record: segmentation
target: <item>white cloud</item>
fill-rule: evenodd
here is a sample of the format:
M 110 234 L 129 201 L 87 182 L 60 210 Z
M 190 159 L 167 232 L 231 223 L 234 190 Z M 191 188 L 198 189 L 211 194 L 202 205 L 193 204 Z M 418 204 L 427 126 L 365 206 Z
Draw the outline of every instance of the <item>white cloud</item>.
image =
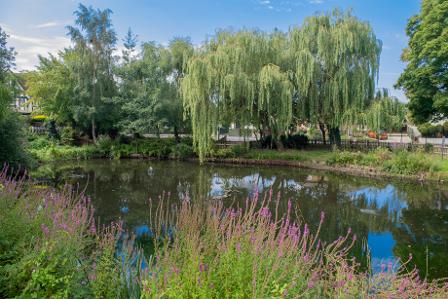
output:
M 322 4 L 326 1 L 324 0 L 255 0 L 256 4 L 258 8 L 273 10 L 277 12 L 290 12 L 294 9 L 293 8 L 301 6 L 310 5 Z
M 49 21 L 51 22 L 47 22 L 40 24 L 36 25 L 36 28 L 43 28 L 56 27 L 61 25 L 61 23 L 56 21 Z
M 13 47 L 17 53 L 16 58 L 16 68 L 19 70 L 30 70 L 35 69 L 38 62 L 38 55 L 46 56 L 48 53 L 57 54 L 61 50 L 70 45 L 70 39 L 64 36 L 29 36 L 16 33 L 10 27 L 1 25 L 6 30 L 9 35 L 8 44 Z

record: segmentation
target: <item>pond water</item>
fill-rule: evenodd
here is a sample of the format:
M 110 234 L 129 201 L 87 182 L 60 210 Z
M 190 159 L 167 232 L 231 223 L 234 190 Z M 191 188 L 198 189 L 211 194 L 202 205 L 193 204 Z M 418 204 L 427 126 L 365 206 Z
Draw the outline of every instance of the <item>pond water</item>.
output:
M 286 211 L 288 198 L 299 209 L 304 220 L 315 230 L 319 222 L 321 210 L 326 213 L 325 221 L 320 234 L 321 239 L 331 241 L 346 233 L 349 228 L 356 234 L 358 240 L 351 251 L 364 268 L 370 264 L 374 271 L 379 271 L 383 265 L 407 259 L 410 253 L 413 257 L 412 265 L 416 265 L 423 277 L 428 273 L 429 278 L 448 277 L 448 188 L 433 184 L 422 184 L 397 180 L 383 180 L 302 169 L 282 167 L 207 165 L 202 166 L 188 162 L 128 160 L 115 161 L 102 160 L 56 163 L 41 166 L 34 176 L 45 178 L 45 182 L 58 186 L 68 183 L 79 186 L 91 197 L 96 210 L 96 215 L 103 224 L 120 219 L 128 229 L 138 233 L 145 230 L 149 215 L 149 197 L 154 201 L 159 200 L 159 195 L 170 191 L 172 201 L 180 200 L 187 192 L 193 200 L 210 200 L 210 198 L 222 198 L 228 205 L 243 201 L 257 190 L 262 194 L 273 188 L 274 195 L 281 191 L 280 209 Z

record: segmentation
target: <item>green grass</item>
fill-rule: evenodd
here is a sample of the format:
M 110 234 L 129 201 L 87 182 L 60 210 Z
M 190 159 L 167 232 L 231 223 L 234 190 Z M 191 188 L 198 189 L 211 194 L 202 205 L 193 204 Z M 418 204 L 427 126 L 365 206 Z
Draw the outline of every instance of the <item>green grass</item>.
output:
M 286 150 L 282 151 L 272 150 L 256 150 L 254 149 L 249 151 L 244 155 L 242 156 L 243 158 L 261 160 L 286 160 L 290 161 L 311 162 L 316 161 L 323 162 L 331 155 L 331 151 L 321 150 Z
M 420 151 L 413 152 L 402 150 L 391 151 L 379 148 L 373 151 L 367 152 L 333 151 L 329 156 L 326 161 L 327 164 L 333 166 L 354 166 L 371 167 L 384 172 L 401 175 L 419 175 L 423 174 L 431 176 L 436 175 L 448 175 L 448 161 L 442 160 L 440 156 Z

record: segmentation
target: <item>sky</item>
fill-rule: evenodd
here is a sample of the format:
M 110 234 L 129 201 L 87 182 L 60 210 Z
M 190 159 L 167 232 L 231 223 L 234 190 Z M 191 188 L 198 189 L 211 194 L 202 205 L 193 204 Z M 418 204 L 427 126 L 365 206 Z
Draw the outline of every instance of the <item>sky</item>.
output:
M 275 28 L 286 31 L 292 26 L 300 26 L 306 17 L 317 13 L 328 12 L 335 8 L 350 9 L 360 19 L 370 23 L 376 35 L 383 43 L 379 79 L 377 84 L 378 88 L 388 88 L 391 94 L 403 101 L 407 101 L 402 91 L 392 88 L 406 65 L 399 59 L 403 48 L 407 47 L 406 25 L 409 18 L 419 12 L 420 0 L 126 0 L 85 0 L 83 4 L 102 9 L 108 8 L 113 11 L 112 21 L 121 41 L 129 27 L 138 35 L 139 42 L 150 41 L 166 44 L 174 37 L 190 37 L 193 43 L 198 45 L 219 29 L 258 29 L 271 32 Z M 38 55 L 54 54 L 71 44 L 65 26 L 74 24 L 73 13 L 79 5 L 79 1 L 69 0 L 0 0 L 0 25 L 10 36 L 8 44 L 14 47 L 17 53 L 16 60 L 16 69 L 19 71 L 35 69 L 38 62 Z

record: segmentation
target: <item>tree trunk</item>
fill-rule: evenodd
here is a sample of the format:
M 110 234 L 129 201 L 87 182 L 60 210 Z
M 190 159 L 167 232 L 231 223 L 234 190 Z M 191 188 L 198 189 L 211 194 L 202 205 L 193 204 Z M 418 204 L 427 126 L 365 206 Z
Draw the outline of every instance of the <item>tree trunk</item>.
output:
M 340 131 L 339 127 L 334 127 L 328 126 L 329 128 L 329 134 L 330 144 L 338 148 L 341 146 L 341 138 Z
M 326 145 L 326 133 L 324 124 L 319 122 L 319 128 L 321 132 L 323 141 L 323 144 Z
M 177 143 L 181 142 L 180 141 L 179 132 L 177 125 L 174 125 L 174 136 Z
M 92 116 L 91 122 L 92 130 L 92 139 L 94 144 L 96 144 L 97 140 L 96 139 L 96 129 L 94 117 Z

